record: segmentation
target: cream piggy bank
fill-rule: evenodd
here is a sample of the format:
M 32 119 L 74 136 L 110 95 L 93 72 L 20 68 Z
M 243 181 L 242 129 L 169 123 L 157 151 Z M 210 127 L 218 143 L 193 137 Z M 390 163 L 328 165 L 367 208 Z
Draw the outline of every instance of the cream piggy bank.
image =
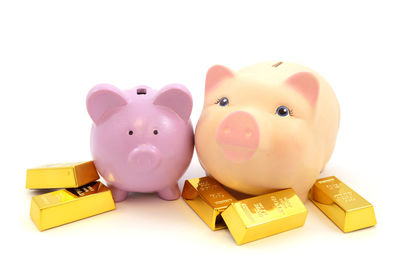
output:
M 293 188 L 302 200 L 306 200 L 308 191 L 326 165 L 334 149 L 339 124 L 340 112 L 337 99 L 331 87 L 319 74 L 308 68 L 298 64 L 285 62 L 264 62 L 247 67 L 235 73 L 224 66 L 217 65 L 210 68 L 206 77 L 204 106 L 195 131 L 195 145 L 201 165 L 208 174 L 227 187 L 246 194 L 258 195 L 286 188 Z

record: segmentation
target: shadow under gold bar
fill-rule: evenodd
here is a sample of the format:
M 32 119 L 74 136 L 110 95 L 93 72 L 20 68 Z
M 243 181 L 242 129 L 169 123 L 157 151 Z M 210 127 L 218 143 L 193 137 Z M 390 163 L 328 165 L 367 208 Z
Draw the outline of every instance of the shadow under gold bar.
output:
M 295 193 L 293 189 L 287 189 L 246 199 L 233 203 L 221 214 L 230 232 L 238 245 L 259 239 L 282 232 L 299 227 L 304 225 L 306 218 L 308 212 L 303 203 Z
M 195 178 L 186 180 L 183 189 L 182 196 L 185 201 L 199 216 L 212 230 L 217 230 L 227 228 L 221 216 L 221 214 L 231 203 L 237 200 L 228 192 L 212 177 L 203 177 L 201 178 Z
M 360 229 L 376 225 L 376 219 L 373 206 L 358 194 L 334 176 L 318 179 L 310 191 L 309 196 L 310 200 L 344 232 L 349 232 Z
M 39 189 L 62 188 L 76 188 L 94 181 L 100 178 L 95 167 L 93 161 L 89 161 L 87 162 L 68 163 L 60 164 L 55 164 L 45 165 L 40 167 L 27 170 L 26 179 L 26 188 L 31 189 Z
M 110 190 L 105 185 L 98 181 L 76 188 L 64 189 L 32 197 L 30 213 L 32 219 L 40 231 L 68 223 L 91 216 L 115 209 L 115 204 Z

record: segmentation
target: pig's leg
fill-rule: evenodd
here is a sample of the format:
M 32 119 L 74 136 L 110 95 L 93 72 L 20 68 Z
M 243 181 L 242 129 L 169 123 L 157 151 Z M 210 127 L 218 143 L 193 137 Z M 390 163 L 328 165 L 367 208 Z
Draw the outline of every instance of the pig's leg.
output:
M 175 200 L 179 198 L 180 196 L 180 192 L 179 188 L 177 184 L 175 184 L 171 186 L 159 191 L 158 192 L 159 197 L 165 200 Z
M 112 193 L 113 198 L 115 202 L 119 202 L 123 201 L 127 198 L 128 194 L 128 191 L 121 190 L 115 187 L 111 186 L 110 185 L 110 189 Z

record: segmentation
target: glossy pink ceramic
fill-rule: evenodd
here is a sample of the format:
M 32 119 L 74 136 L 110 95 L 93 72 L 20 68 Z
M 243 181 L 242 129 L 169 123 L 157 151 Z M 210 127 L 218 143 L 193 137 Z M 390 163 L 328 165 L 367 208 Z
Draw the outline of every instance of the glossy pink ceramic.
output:
M 189 165 L 192 157 L 194 144 L 193 137 L 193 129 L 190 119 L 192 108 L 192 98 L 190 93 L 184 86 L 177 84 L 171 84 L 158 91 L 152 89 L 146 86 L 139 86 L 129 90 L 122 91 L 112 85 L 104 84 L 98 84 L 87 95 L 87 110 L 94 123 L 91 132 L 91 150 L 96 168 L 110 187 L 115 201 L 121 201 L 127 198 L 128 192 L 157 192 L 162 199 L 169 200 L 174 200 L 178 198 L 180 193 L 177 183 Z

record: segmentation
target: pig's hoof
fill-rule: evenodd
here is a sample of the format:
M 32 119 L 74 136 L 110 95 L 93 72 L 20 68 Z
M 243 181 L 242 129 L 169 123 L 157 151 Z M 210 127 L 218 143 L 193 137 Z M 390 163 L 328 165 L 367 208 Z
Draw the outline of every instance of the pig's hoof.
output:
M 180 196 L 180 191 L 178 185 L 174 185 L 158 192 L 159 197 L 165 200 L 175 200 L 179 198 Z
M 119 202 L 123 201 L 127 198 L 128 194 L 128 192 L 123 190 L 121 190 L 111 186 L 110 188 L 112 193 L 113 198 L 115 202 Z

